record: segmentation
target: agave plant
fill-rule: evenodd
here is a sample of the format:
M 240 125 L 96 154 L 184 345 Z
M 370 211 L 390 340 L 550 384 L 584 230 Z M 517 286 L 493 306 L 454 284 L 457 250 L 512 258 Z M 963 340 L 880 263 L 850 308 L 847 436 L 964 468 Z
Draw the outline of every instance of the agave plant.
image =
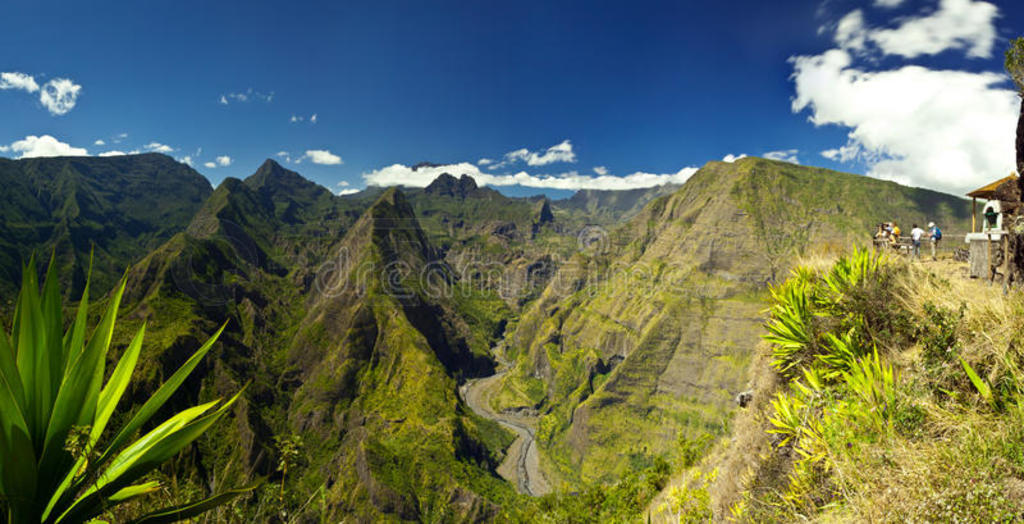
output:
M 807 360 L 813 352 L 816 342 L 816 335 L 812 324 L 814 313 L 812 309 L 812 284 L 802 280 L 793 279 L 771 290 L 773 304 L 769 310 L 770 318 L 765 327 L 768 333 L 762 338 L 771 344 L 773 355 L 771 365 L 781 373 L 788 374 L 791 369 Z
M 126 280 L 122 278 L 92 335 L 87 338 L 88 283 L 69 327 L 64 331 L 62 300 L 52 258 L 41 293 L 33 261 L 24 268 L 22 286 L 16 304 L 10 333 L 0 329 L 0 493 L 8 523 L 40 523 L 83 522 L 100 516 L 113 507 L 159 489 L 159 484 L 143 478 L 198 437 L 226 413 L 239 394 L 226 402 L 214 401 L 181 411 L 135 440 L 135 436 L 174 393 L 213 345 L 224 327 L 199 348 L 165 383 L 161 385 L 122 427 L 108 428 L 108 423 L 128 385 L 142 347 L 145 325 L 139 329 L 105 382 L 107 356 Z M 195 503 L 159 510 L 140 518 L 138 522 L 167 522 L 191 517 L 227 500 L 244 490 L 233 490 Z

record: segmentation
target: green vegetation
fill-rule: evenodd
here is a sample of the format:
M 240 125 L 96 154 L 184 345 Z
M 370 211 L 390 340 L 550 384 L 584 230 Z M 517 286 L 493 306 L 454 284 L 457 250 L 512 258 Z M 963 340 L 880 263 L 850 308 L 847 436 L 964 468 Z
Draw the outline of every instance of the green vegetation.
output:
M 117 506 L 160 490 L 160 482 L 144 478 L 204 433 L 229 411 L 239 395 L 225 402 L 215 400 L 178 412 L 140 437 L 132 440 L 190 375 L 221 333 L 216 333 L 158 388 L 122 427 L 106 428 L 127 388 L 142 347 L 145 328 L 139 329 L 104 383 L 107 356 L 126 280 L 115 289 L 103 316 L 90 337 L 86 338 L 90 288 L 87 284 L 73 321 L 64 332 L 63 310 L 56 265 L 52 260 L 40 293 L 34 261 L 22 270 L 23 278 L 10 333 L 0 332 L 0 410 L 3 414 L 0 430 L 0 495 L 9 523 L 82 522 L 93 518 L 117 515 Z M 163 508 L 135 518 L 137 522 L 166 522 L 193 517 L 242 492 L 236 489 L 176 507 Z
M 79 296 L 84 288 L 86 272 L 90 267 L 93 290 L 105 293 L 116 284 L 124 268 L 184 229 L 212 190 L 208 180 L 189 167 L 161 153 L 100 158 L 71 157 L 12 160 L 0 158 L 0 183 L 4 188 L 4 202 L 0 209 L 0 290 L 3 296 L 14 297 L 21 279 L 21 264 L 33 255 L 55 253 L 66 297 Z M 9 310 L 14 304 L 0 302 L 0 310 Z
M 801 267 L 773 291 L 766 341 L 776 385 L 756 393 L 763 398 L 739 423 L 748 432 L 735 434 L 738 449 L 763 441 L 767 452 L 727 471 L 730 478 L 742 478 L 743 492 L 735 495 L 720 485 L 710 489 L 721 511 L 728 509 L 733 518 L 746 522 L 812 520 L 991 522 L 1018 519 L 1024 470 L 1020 428 L 1024 418 L 1024 375 L 1018 326 L 1024 313 L 1020 298 L 988 293 L 974 282 L 944 279 L 919 266 L 857 250 L 828 267 Z M 704 469 L 729 462 L 709 460 L 702 465 Z
M 151 194 L 135 203 L 114 199 L 92 174 L 143 187 L 153 172 L 185 184 L 190 171 L 156 154 L 115 161 L 89 158 L 0 162 L 0 171 L 41 173 L 17 194 L 38 195 L 43 179 L 75 187 L 72 193 L 55 192 L 61 211 L 34 202 L 4 209 L 0 242 L 9 242 L 11 259 L 72 239 L 97 239 L 98 278 L 133 261 L 110 337 L 111 356 L 136 353 L 130 381 L 109 426 L 127 425 L 196 352 L 210 352 L 160 411 L 191 413 L 195 404 L 221 414 L 217 399 L 234 394 L 233 423 L 212 425 L 171 461 L 134 482 L 161 482 L 164 488 L 145 499 L 176 508 L 224 487 L 225 479 L 268 479 L 264 486 L 215 509 L 217 520 L 516 521 L 600 522 L 637 520 L 662 508 L 681 518 L 722 514 L 718 488 L 731 470 L 710 465 L 734 423 L 734 394 L 744 391 L 767 300 L 773 300 L 771 328 L 778 378 L 805 386 L 763 405 L 780 424 L 771 435 L 794 452 L 818 456 L 832 427 L 804 429 L 802 416 L 822 407 L 821 391 L 845 401 L 843 413 L 868 430 L 907 435 L 928 434 L 935 414 L 925 402 L 906 404 L 908 375 L 920 378 L 912 386 L 950 403 L 974 398 L 984 410 L 1009 410 L 1011 382 L 992 371 L 1010 365 L 963 354 L 973 313 L 935 300 L 914 309 L 887 294 L 902 284 L 898 272 L 872 258 L 849 258 L 826 270 L 802 270 L 801 276 L 768 291 L 799 254 L 831 253 L 868 235 L 878 220 L 935 220 L 954 232 L 969 219 L 960 199 L 857 176 L 757 159 L 708 164 L 682 187 L 630 192 L 587 192 L 567 201 L 507 198 L 467 178 L 442 177 L 425 190 L 377 189 L 344 199 L 269 160 L 245 180 L 227 178 L 216 190 L 161 211 Z M 500 357 L 513 365 L 491 400 L 492 408 L 538 412 L 535 431 L 544 471 L 557 492 L 537 499 L 520 495 L 497 474 L 515 434 L 470 410 L 458 393 L 465 379 L 492 374 Z M 838 482 L 827 458 L 800 465 L 798 502 L 822 500 Z M 91 449 L 109 445 L 106 436 L 92 443 L 90 423 L 68 426 L 59 449 L 92 467 Z M 744 505 L 729 501 L 739 515 L 776 515 L 762 492 L 752 488 Z M 55 270 L 76 288 L 82 245 L 70 256 L 58 246 Z M 919 345 L 922 372 L 910 375 L 890 347 Z M 100 517 L 130 519 L 143 511 L 136 499 Z M 786 484 L 760 483 L 785 494 L 793 464 L 780 459 Z M 46 221 L 53 215 L 75 226 L 67 235 Z M 593 238 L 577 236 L 582 226 L 597 224 L 612 230 L 593 229 Z M 133 341 L 142 328 L 153 345 L 136 348 Z M 96 304 L 85 314 L 99 323 L 104 317 Z M 915 330 L 924 317 L 936 329 Z M 219 334 L 217 349 L 201 342 Z M 884 409 L 855 410 L 860 403 Z M 114 216 L 131 216 L 132 227 Z

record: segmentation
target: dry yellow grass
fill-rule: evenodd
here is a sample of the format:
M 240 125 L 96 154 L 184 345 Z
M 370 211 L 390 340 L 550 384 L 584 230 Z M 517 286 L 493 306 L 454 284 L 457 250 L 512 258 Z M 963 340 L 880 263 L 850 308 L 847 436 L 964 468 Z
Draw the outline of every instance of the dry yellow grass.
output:
M 947 312 L 964 312 L 957 320 L 955 355 L 940 377 L 953 383 L 935 384 L 935 371 L 924 369 L 921 341 L 887 349 L 885 358 L 897 368 L 900 404 L 920 419 L 911 430 L 895 430 L 871 436 L 855 445 L 830 442 L 828 454 L 828 477 L 841 495 L 838 501 L 812 514 L 791 513 L 790 518 L 823 522 L 976 521 L 1008 515 L 1013 507 L 1024 507 L 1024 410 L 1014 398 L 1005 398 L 997 408 L 983 401 L 959 365 L 959 356 L 980 372 L 988 384 L 1006 383 L 1009 377 L 1024 381 L 1021 325 L 1024 320 L 1024 303 L 1018 290 L 1004 296 L 1001 286 L 967 278 L 965 265 L 948 260 L 918 262 L 891 256 L 886 260 L 895 273 L 895 299 L 909 315 L 909 329 L 924 333 L 932 329 L 925 305 Z M 701 463 L 672 480 L 670 487 L 696 478 L 694 471 L 717 471 L 717 479 L 708 490 L 716 521 L 732 521 L 730 509 L 737 503 L 770 499 L 786 489 L 793 458 L 772 445 L 767 418 L 771 411 L 768 399 L 784 385 L 768 364 L 770 348 L 762 344 L 752 365 L 749 378 L 755 401 L 746 409 L 737 411 L 729 438 L 723 438 Z M 805 256 L 798 264 L 822 274 L 834 263 L 835 254 Z M 675 522 L 675 516 L 656 512 L 666 500 L 664 491 L 648 508 L 654 522 Z M 844 438 L 863 438 L 855 432 Z

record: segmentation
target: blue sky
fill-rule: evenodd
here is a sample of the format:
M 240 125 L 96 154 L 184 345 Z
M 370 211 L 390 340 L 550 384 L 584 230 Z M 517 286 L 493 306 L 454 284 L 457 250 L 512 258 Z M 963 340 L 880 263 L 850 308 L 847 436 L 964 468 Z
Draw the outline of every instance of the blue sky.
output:
M 740 154 L 773 156 L 955 192 L 1003 176 L 1013 167 L 1012 136 L 1018 103 L 1002 73 L 1001 53 L 1009 37 L 1024 33 L 1024 8 L 1020 2 L 963 0 L 880 0 L 805 2 L 439 2 L 212 3 L 186 2 L 8 3 L 0 28 L 0 103 L 0 155 L 12 157 L 64 153 L 159 150 L 185 160 L 216 183 L 228 176 L 245 177 L 269 156 L 336 191 L 364 187 L 367 182 L 421 184 L 437 172 L 407 168 L 421 160 L 448 165 L 499 187 L 519 183 L 533 188 L 634 187 L 683 180 L 704 162 Z

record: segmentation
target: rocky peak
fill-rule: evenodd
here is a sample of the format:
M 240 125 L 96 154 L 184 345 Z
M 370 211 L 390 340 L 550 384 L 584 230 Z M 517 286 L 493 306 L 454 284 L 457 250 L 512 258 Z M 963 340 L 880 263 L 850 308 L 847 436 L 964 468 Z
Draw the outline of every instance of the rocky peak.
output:
M 425 193 L 435 195 L 440 195 L 464 198 L 476 195 L 481 191 L 472 176 L 463 174 L 459 179 L 448 173 L 443 173 L 425 188 Z
M 253 174 L 244 180 L 245 185 L 264 196 L 275 200 L 280 198 L 293 199 L 306 203 L 331 194 L 327 189 L 305 178 L 298 173 L 285 168 L 272 159 L 267 159 Z

